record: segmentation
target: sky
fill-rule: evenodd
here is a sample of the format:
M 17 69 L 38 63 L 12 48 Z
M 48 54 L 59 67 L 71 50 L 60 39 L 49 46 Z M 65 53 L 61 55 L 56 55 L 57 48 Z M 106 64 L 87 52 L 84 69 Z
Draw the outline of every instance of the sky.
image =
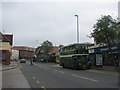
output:
M 18 0 L 3 0 L 0 4 L 0 13 L 0 28 L 1 32 L 5 33 L 9 33 L 13 34 L 14 38 L 12 39 L 14 40 L 13 45 L 16 46 L 25 46 L 36 47 L 42 43 L 46 40 L 52 41 L 53 45 L 66 45 L 74 43 L 78 42 L 77 41 L 77 30 L 76 26 L 77 24 L 76 22 L 77 20 L 75 16 L 76 14 L 79 15 L 79 21 L 80 41 L 81 43 L 86 42 L 94 42 L 93 38 L 89 38 L 90 34 L 93 30 L 93 26 L 101 16 L 102 15 L 110 15 L 115 19 L 117 19 L 118 15 L 118 0 L 71 0 L 44 0 Z

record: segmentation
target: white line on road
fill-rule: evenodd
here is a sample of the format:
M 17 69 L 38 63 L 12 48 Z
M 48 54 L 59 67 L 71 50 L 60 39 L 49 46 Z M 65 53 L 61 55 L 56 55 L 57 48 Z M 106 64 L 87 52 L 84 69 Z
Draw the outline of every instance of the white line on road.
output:
M 64 73 L 66 72 L 56 70 L 52 70 L 60 73 Z
M 58 64 L 56 65 L 52 65 L 55 67 L 62 67 Z
M 99 81 L 94 79 L 83 77 L 84 76 L 80 76 L 73 74 L 72 73 L 73 76 L 81 78 L 88 80 L 95 81 L 93 82 L 97 82 Z
M 37 80 L 36 83 L 40 84 L 39 80 L 38 82 Z
M 43 88 L 45 90 L 47 89 L 43 86 L 40 87 Z

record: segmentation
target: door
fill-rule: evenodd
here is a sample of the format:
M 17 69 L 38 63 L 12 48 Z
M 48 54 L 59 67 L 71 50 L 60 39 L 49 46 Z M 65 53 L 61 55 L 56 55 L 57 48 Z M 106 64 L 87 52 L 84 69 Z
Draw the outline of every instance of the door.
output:
M 98 65 L 102 66 L 103 64 L 102 54 L 96 54 L 96 65 Z

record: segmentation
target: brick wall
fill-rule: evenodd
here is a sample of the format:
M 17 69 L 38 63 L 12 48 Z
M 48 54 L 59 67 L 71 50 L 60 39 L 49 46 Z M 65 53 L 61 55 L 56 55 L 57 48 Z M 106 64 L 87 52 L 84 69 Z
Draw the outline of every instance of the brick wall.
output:
M 8 50 L 3 50 L 1 51 L 2 53 L 2 64 L 9 65 L 10 63 L 10 51 Z

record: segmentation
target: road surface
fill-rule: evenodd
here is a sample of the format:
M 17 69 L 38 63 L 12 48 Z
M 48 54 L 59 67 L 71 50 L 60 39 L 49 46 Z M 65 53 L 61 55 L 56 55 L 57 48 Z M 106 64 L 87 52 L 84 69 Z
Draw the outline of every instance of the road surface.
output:
M 21 70 L 23 73 L 28 82 L 32 89 L 33 88 L 118 88 L 118 76 L 117 74 L 113 72 L 114 73 L 103 72 L 99 70 L 100 71 L 90 70 L 75 70 L 64 68 L 58 65 L 59 64 L 49 63 L 34 63 L 34 65 L 30 65 L 29 63 L 24 64 L 24 63 L 20 65 Z

